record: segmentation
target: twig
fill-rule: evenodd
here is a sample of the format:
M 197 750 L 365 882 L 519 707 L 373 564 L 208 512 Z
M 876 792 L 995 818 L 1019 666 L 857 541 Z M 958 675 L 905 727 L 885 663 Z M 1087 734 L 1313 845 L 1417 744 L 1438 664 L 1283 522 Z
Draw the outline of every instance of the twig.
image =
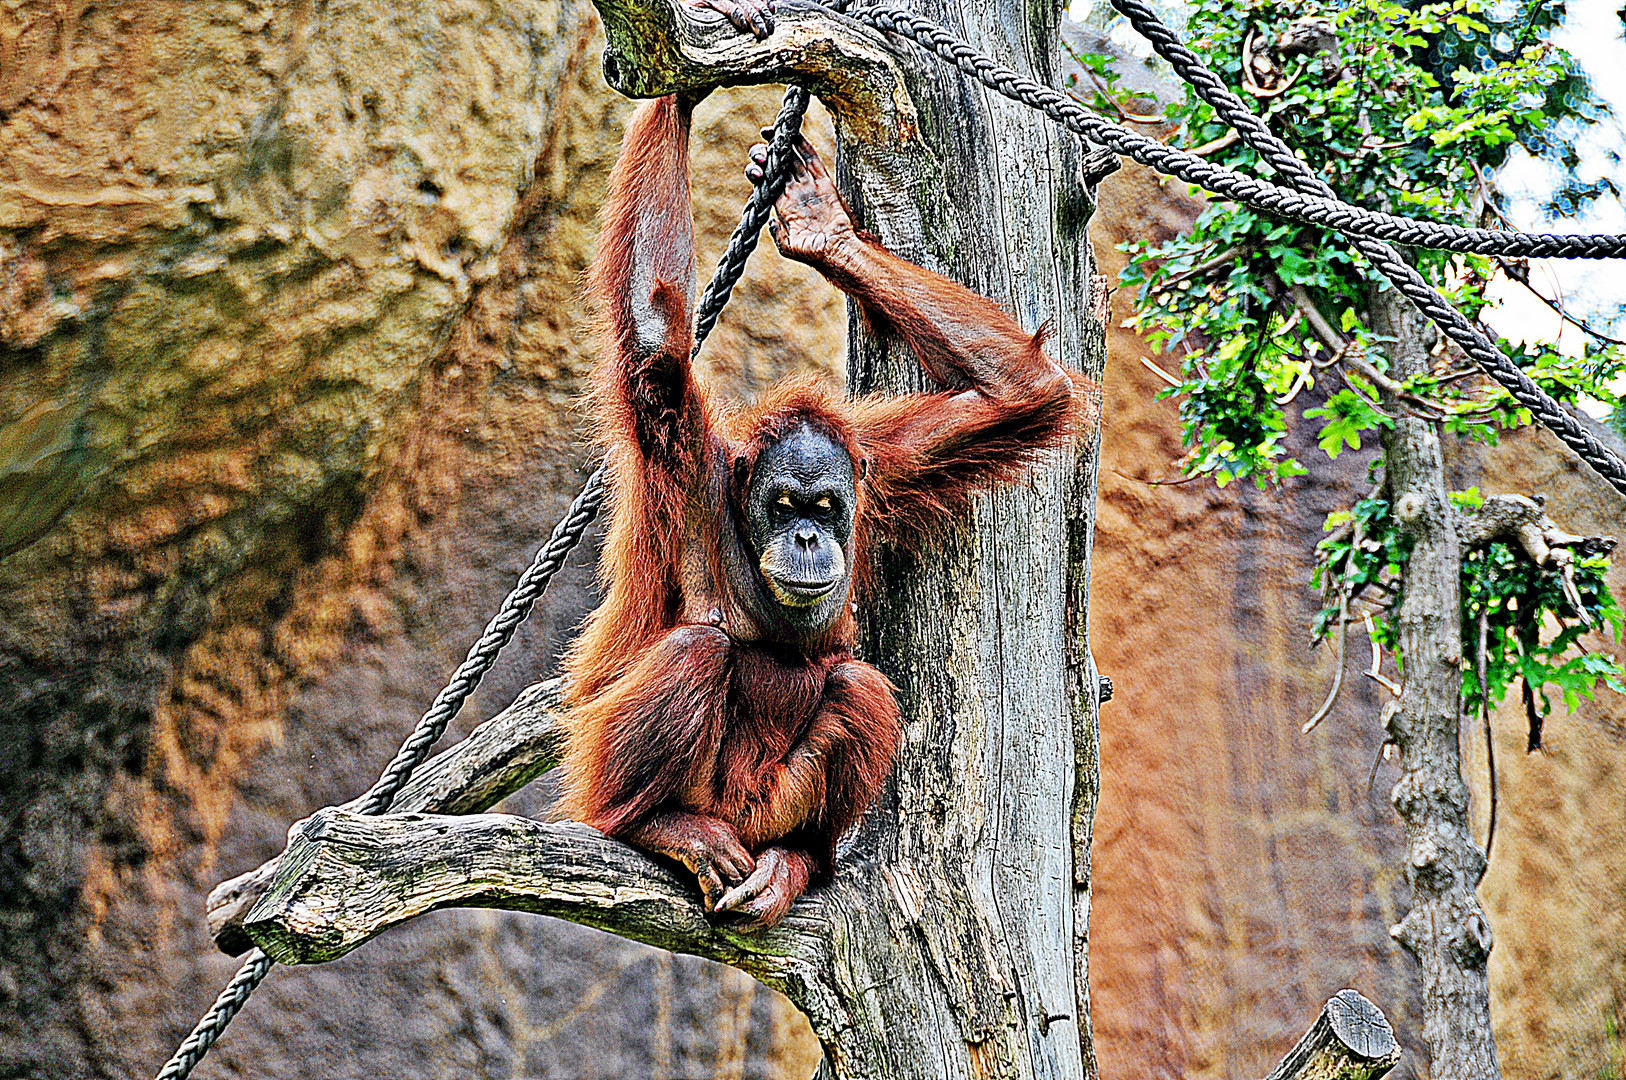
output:
M 1160 285 L 1166 288 L 1194 278 L 1200 277 L 1233 261 L 1240 255 L 1250 254 L 1255 250 L 1253 245 L 1237 245 L 1203 262 L 1164 280 Z
M 1257 27 L 1250 27 L 1243 40 L 1242 73 L 1244 88 L 1254 97 L 1264 99 L 1278 96 L 1294 85 L 1299 78 L 1308 67 L 1307 63 L 1300 66 L 1293 76 L 1277 87 L 1268 89 L 1260 86 L 1253 78 L 1253 68 L 1254 52 L 1253 43 L 1257 33 Z
M 1239 141 L 1240 136 L 1234 129 L 1207 143 L 1187 151 L 1195 156 L 1204 157 L 1227 147 Z
M 1303 389 L 1309 385 L 1314 364 L 1306 359 L 1301 370 L 1293 383 L 1285 394 L 1274 399 L 1276 404 L 1285 406 L 1292 403 Z
M 1493 736 L 1488 706 L 1487 669 L 1487 653 L 1488 641 L 1487 612 L 1482 608 L 1478 621 L 1478 650 L 1476 658 L 1476 675 L 1478 680 L 1480 697 L 1479 710 L 1486 747 L 1489 783 L 1489 817 L 1486 842 L 1484 848 L 1486 860 L 1478 879 L 1482 881 L 1487 872 L 1496 830 L 1498 806 L 1498 784 Z
M 1402 688 L 1381 674 L 1380 668 L 1381 662 L 1381 650 L 1375 639 L 1375 629 L 1369 613 L 1363 612 L 1362 617 L 1372 650 L 1372 668 L 1363 674 L 1384 686 L 1397 698 L 1402 695 Z
M 1380 415 L 1392 420 L 1395 416 L 1372 398 L 1368 397 L 1351 379 L 1348 372 L 1341 366 L 1336 369 L 1341 380 L 1348 389 L 1369 408 Z M 1345 354 L 1344 360 L 1348 359 L 1354 354 Z M 1357 368 L 1357 373 L 1362 373 Z
M 1586 608 L 1574 579 L 1574 570 L 1573 555 L 1560 563 L 1561 586 L 1567 601 L 1571 604 L 1582 624 L 1590 629 L 1593 625 L 1593 621 Z
M 1340 614 L 1338 622 L 1337 645 L 1337 656 L 1334 681 L 1324 702 L 1314 715 L 1301 726 L 1301 733 L 1308 734 L 1329 714 L 1341 690 L 1346 660 L 1346 650 L 1349 598 L 1349 591 L 1346 584 L 1340 591 Z
M 1085 73 L 1101 94 L 1103 98 L 1109 102 L 1120 118 L 1128 122 L 1153 125 L 1167 124 L 1169 120 L 1166 114 L 1156 116 L 1128 112 L 1112 94 L 1111 88 L 1105 84 L 1093 70 L 1085 68 Z M 1075 99 L 1086 105 L 1091 104 L 1073 95 Z
M 1140 362 L 1147 368 L 1162 379 L 1172 387 L 1181 387 L 1183 383 L 1170 374 L 1164 369 L 1146 357 L 1141 357 Z

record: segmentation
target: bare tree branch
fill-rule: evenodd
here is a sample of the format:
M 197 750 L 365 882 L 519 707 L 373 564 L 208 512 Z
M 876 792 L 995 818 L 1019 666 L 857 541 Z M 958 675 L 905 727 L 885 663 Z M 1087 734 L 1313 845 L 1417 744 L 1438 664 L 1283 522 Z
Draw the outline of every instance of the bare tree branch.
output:
M 243 922 L 246 933 L 280 963 L 322 963 L 338 958 L 381 932 L 442 907 L 494 907 L 557 916 L 666 948 L 752 968 L 737 936 L 709 923 L 693 888 L 630 847 L 576 822 L 545 823 L 501 813 L 460 816 L 401 814 L 370 816 L 328 807 L 297 825 L 270 888 Z M 815 959 L 821 917 L 806 910 L 774 931 L 749 938 L 758 951 L 804 953 Z

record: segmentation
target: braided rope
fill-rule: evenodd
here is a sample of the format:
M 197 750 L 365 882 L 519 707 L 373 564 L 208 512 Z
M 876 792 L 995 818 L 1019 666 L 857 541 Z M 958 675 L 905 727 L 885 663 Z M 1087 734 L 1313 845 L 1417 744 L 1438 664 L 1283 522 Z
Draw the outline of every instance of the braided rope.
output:
M 793 149 L 800 136 L 802 120 L 811 100 L 807 90 L 794 86 L 787 89 L 769 144 L 763 178 L 750 195 L 705 293 L 698 304 L 693 352 L 697 355 L 731 296 L 734 286 L 743 274 L 746 263 L 757 246 L 760 234 L 790 178 Z
M 373 787 L 367 793 L 356 812 L 368 815 L 382 815 L 490 668 L 531 610 L 599 510 L 605 493 L 605 467 L 598 467 L 529 567 L 524 571 L 494 617 Z M 157 1076 L 157 1080 L 185 1080 L 271 970 L 275 962 L 257 947 Z
M 1340 204 L 1320 193 L 1331 190 L 1286 148 L 1188 50 L 1174 50 L 1177 41 L 1140 0 L 1112 0 L 1144 32 L 1158 30 L 1153 44 L 1185 78 L 1209 76 L 1192 85 L 1262 153 L 1271 145 L 1267 159 L 1302 189 L 1296 194 L 1233 173 L 1112 124 L 1062 94 L 1007 69 L 909 11 L 885 6 L 862 7 L 851 12 L 855 19 L 912 40 L 1005 97 L 1041 111 L 1065 127 L 1148 165 L 1275 215 L 1298 199 L 1376 219 L 1387 217 Z M 1626 464 L 1589 432 L 1428 285 L 1424 278 L 1387 245 L 1365 238 L 1358 229 L 1332 225 L 1347 234 L 1358 248 L 1389 280 L 1518 401 L 1616 489 L 1626 495 Z M 1331 224 L 1334 214 L 1325 222 L 1305 217 L 1308 224 Z
M 1063 94 L 1009 70 L 912 12 L 889 5 L 857 7 L 848 13 L 854 19 L 914 41 L 1002 95 L 1048 114 L 1057 122 L 1144 165 L 1274 216 L 1343 233 L 1407 245 L 1489 255 L 1602 259 L 1626 257 L 1626 235 L 1529 233 L 1469 228 L 1418 219 L 1403 218 L 1343 203 L 1328 192 L 1288 191 L 1271 182 L 1241 174 L 1108 121 Z
M 157 1076 L 157 1080 L 184 1080 L 212 1046 L 274 965 L 274 961 L 257 948 L 250 952 L 248 959 Z
M 365 795 L 356 812 L 368 815 L 383 814 L 424 759 L 526 618 L 602 506 L 607 484 L 607 465 L 599 465 L 528 569 L 523 572 L 497 613 L 376 782 Z M 693 354 L 697 354 L 729 300 L 772 209 L 790 179 L 794 148 L 810 98 L 805 89 L 788 89 L 769 146 L 763 179 L 756 185 L 698 306 Z M 186 1080 L 276 963 L 257 947 L 157 1076 L 157 1080 Z
M 356 812 L 367 815 L 383 814 L 453 718 L 514 635 L 599 510 L 606 490 L 606 470 L 602 464 L 595 470 L 548 541 L 521 576 L 483 632 L 373 787 L 367 792 Z
M 1407 297 L 1523 406 L 1622 494 L 1626 494 L 1626 462 L 1607 448 L 1433 288 L 1421 274 L 1388 245 L 1369 239 L 1350 237 L 1357 249 Z M 1249 144 L 1300 191 L 1329 197 L 1333 190 L 1268 129 L 1267 125 L 1158 19 L 1144 0 L 1112 0 L 1113 4 L 1196 91 Z

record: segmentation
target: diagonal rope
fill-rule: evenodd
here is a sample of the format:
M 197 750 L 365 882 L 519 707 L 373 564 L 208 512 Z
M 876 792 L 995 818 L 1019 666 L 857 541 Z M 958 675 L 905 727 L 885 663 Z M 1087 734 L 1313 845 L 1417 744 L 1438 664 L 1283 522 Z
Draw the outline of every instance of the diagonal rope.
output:
M 1421 247 L 1509 257 L 1626 258 L 1626 235 L 1530 233 L 1462 227 L 1429 220 L 1401 217 L 1344 203 L 1329 188 L 1288 190 L 1275 183 L 1245 175 L 1107 120 L 1065 95 L 1006 68 L 912 11 L 884 4 L 857 6 L 847 13 L 853 19 L 912 40 L 1004 96 L 1050 115 L 1053 120 L 1142 164 L 1271 215 L 1356 236 Z M 1135 5 L 1136 19 L 1148 20 L 1164 32 L 1154 43 L 1175 39 L 1142 2 Z M 1285 160 L 1272 156 L 1269 161 L 1285 174 L 1308 169 L 1288 152 Z M 1243 133 L 1270 136 L 1267 128 L 1232 95 L 1243 116 L 1255 120 Z M 1194 55 L 1185 53 L 1196 69 L 1206 71 Z M 1197 86 L 1205 95 L 1212 86 Z
M 531 610 L 599 510 L 605 491 L 605 469 L 600 465 L 557 526 L 549 540 L 520 578 L 446 687 L 441 691 L 357 809 L 360 814 L 375 815 L 384 813 L 399 791 L 493 664 Z M 275 962 L 257 947 L 158 1074 L 158 1080 L 184 1080 L 201 1060 L 273 967 Z
M 877 5 L 854 9 L 852 18 L 916 42 L 1001 95 L 1040 111 L 1067 128 L 1143 163 L 1275 215 L 1295 199 L 1319 199 L 1320 205 L 1346 209 L 1366 220 L 1388 217 L 1341 204 L 1324 196 L 1289 192 L 1219 167 L 1127 130 L 1100 117 L 1059 92 L 1020 75 L 976 51 L 933 24 L 903 9 Z M 1393 284 L 1519 402 L 1622 494 L 1626 494 L 1626 462 L 1606 447 L 1426 283 L 1425 279 L 1392 249 L 1350 228 L 1343 230 L 1358 248 Z M 1251 142 L 1257 138 L 1261 152 L 1274 142 L 1270 160 L 1304 190 L 1331 192 L 1231 94 L 1209 72 L 1210 80 L 1193 86 Z M 1173 33 L 1156 20 L 1141 0 L 1113 0 L 1138 26 L 1161 31 L 1152 43 L 1184 75 L 1206 71 L 1192 53 L 1172 48 Z M 1306 216 L 1305 223 L 1321 225 L 1322 221 Z

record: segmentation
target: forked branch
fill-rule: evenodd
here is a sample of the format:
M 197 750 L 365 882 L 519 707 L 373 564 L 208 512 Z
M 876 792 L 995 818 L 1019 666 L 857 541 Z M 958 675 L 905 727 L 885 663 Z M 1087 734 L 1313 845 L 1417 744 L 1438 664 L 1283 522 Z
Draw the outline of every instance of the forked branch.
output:
M 804 1011 L 830 1017 L 829 1001 L 816 1000 L 827 977 L 829 928 L 822 894 L 803 899 L 774 930 L 744 935 L 708 921 L 695 889 L 633 849 L 574 822 L 545 823 L 509 815 L 446 816 L 418 814 L 367 816 L 328 807 L 297 825 L 268 890 L 244 919 L 245 934 L 277 961 L 297 965 L 334 960 L 382 932 L 431 911 L 448 907 L 491 907 L 559 917 L 645 943 L 730 964 L 792 994 Z
M 565 733 L 556 710 L 562 696 L 563 681 L 557 678 L 527 687 L 509 708 L 475 729 L 468 738 L 425 763 L 397 795 L 392 809 L 402 813 L 476 814 L 489 808 L 559 763 Z M 243 919 L 265 893 L 276 873 L 281 854 L 251 871 L 219 883 L 207 898 L 207 916 L 210 932 L 218 947 L 229 955 L 240 955 L 254 944 L 242 931 Z M 290 829 L 290 839 L 301 829 L 302 821 Z M 340 809 L 354 809 L 353 802 Z
M 380 933 L 429 912 L 446 907 L 489 907 L 556 916 L 670 950 L 693 954 L 736 966 L 783 990 L 827 1028 L 840 1012 L 829 984 L 830 903 L 843 904 L 826 889 L 805 897 L 777 929 L 741 936 L 708 921 L 692 888 L 632 849 L 577 823 L 542 823 L 507 815 L 447 816 L 412 814 L 372 817 L 329 807 L 298 825 L 270 888 L 246 918 L 244 930 L 267 953 L 284 964 L 319 963 L 336 959 Z M 1392 1031 L 1377 1007 L 1350 989 L 1331 998 L 1314 1025 L 1268 1080 L 1374 1080 L 1400 1059 Z

